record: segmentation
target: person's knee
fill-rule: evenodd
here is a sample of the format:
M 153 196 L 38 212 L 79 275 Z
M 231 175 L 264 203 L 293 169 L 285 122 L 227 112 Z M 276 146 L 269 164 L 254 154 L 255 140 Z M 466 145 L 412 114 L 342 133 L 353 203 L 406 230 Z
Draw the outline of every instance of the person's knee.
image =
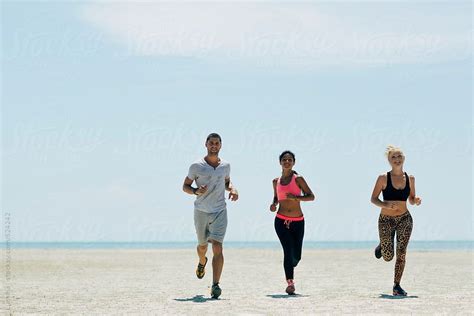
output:
M 207 251 L 207 246 L 208 248 L 207 244 L 201 244 L 203 245 L 198 245 L 197 247 L 199 251 Z
M 298 264 L 300 260 L 299 258 L 293 258 L 293 267 L 296 267 Z
M 394 256 L 393 252 L 386 252 L 382 251 L 382 256 L 385 261 L 387 261 L 387 262 L 392 260 Z
M 300 262 L 301 258 L 301 252 L 297 251 L 295 253 L 294 251 L 292 258 L 294 268 L 295 267 L 296 267 L 299 262 Z
M 406 258 L 406 253 L 397 253 L 397 261 L 401 262 L 405 262 Z
M 212 241 L 212 246 L 213 254 L 216 255 L 221 255 L 223 251 L 222 243 L 216 241 Z

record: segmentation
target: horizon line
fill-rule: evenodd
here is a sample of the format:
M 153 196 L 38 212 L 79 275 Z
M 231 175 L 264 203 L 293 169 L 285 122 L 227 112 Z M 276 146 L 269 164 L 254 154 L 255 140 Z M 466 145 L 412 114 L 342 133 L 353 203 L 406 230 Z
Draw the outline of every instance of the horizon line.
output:
M 29 240 L 14 241 L 0 240 L 0 243 L 197 243 L 197 241 L 193 240 L 177 241 L 179 240 L 157 241 L 145 241 L 135 240 L 131 241 L 117 240 L 77 240 L 65 241 L 61 240 L 51 241 L 27 241 Z M 374 242 L 378 242 L 378 240 L 304 240 L 304 242 L 316 242 L 351 243 Z M 435 240 L 437 239 L 430 240 L 410 240 L 410 242 L 474 242 L 474 239 L 445 239 Z M 224 241 L 224 243 L 279 243 L 279 240 L 256 240 L 252 241 L 244 240 L 231 240 L 227 241 Z

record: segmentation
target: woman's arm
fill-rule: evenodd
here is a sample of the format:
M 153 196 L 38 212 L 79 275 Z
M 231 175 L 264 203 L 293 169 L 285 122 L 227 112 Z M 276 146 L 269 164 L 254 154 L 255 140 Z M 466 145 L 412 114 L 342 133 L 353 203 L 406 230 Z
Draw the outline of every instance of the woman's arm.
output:
M 420 198 L 416 196 L 415 183 L 415 177 L 411 175 L 409 177 L 410 184 L 410 188 L 409 203 L 412 205 L 417 205 L 417 206 L 421 204 L 421 198 Z
M 273 187 L 274 195 L 273 202 L 270 206 L 270 211 L 274 212 L 275 211 L 278 204 L 277 190 L 276 189 L 278 179 L 276 177 L 273 181 Z
M 296 179 L 297 184 L 300 188 L 302 190 L 303 194 L 302 196 L 294 196 L 290 194 L 289 193 L 288 198 L 291 198 L 300 201 L 312 201 L 315 199 L 315 195 L 312 192 L 305 180 L 302 176 L 298 176 Z
M 379 176 L 376 181 L 371 197 L 371 202 L 377 206 L 383 208 L 390 208 L 388 203 L 380 200 L 379 197 L 380 194 L 383 189 L 384 185 L 386 185 L 386 176 L 384 175 L 379 175 Z

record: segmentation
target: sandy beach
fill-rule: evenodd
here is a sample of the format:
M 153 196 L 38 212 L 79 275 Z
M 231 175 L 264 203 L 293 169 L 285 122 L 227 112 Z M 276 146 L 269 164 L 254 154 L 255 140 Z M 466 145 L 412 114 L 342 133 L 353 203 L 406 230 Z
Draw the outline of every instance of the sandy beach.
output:
M 224 249 L 225 263 L 221 286 L 224 292 L 218 301 L 209 298 L 212 275 L 209 264 L 205 278 L 198 281 L 194 272 L 197 258 L 193 249 L 151 249 L 147 250 L 131 249 L 116 250 L 88 249 L 11 249 L 11 279 L 7 286 L 4 281 L 6 265 L 2 263 L 2 314 L 124 314 L 258 314 L 273 315 L 294 314 L 419 314 L 472 315 L 474 303 L 473 282 L 473 251 L 409 251 L 402 285 L 408 293 L 408 297 L 400 299 L 391 296 L 394 261 L 388 263 L 374 258 L 371 250 L 304 250 L 302 261 L 295 271 L 297 295 L 290 297 L 284 293 L 285 285 L 282 263 L 282 251 L 275 249 Z

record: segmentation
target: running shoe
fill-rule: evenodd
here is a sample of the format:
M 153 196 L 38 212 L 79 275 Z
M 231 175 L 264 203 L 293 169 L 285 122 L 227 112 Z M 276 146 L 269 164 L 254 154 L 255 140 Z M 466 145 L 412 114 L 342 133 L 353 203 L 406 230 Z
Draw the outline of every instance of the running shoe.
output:
M 396 296 L 407 296 L 407 293 L 403 290 L 399 284 L 395 284 L 393 288 L 393 295 Z
M 205 261 L 204 265 L 198 263 L 198 265 L 196 269 L 196 275 L 198 279 L 202 279 L 204 277 L 205 273 L 205 267 L 208 261 L 208 259 L 209 258 L 205 257 L 206 261 Z
M 212 285 L 211 292 L 211 297 L 215 299 L 216 299 L 220 296 L 222 291 L 220 287 L 219 288 L 219 283 L 215 283 Z
M 375 256 L 378 260 L 379 259 L 382 257 L 381 245 L 379 244 L 375 249 L 374 254 L 375 252 Z
M 288 295 L 294 295 L 295 293 L 295 286 L 293 280 L 287 280 L 288 285 L 285 291 Z

